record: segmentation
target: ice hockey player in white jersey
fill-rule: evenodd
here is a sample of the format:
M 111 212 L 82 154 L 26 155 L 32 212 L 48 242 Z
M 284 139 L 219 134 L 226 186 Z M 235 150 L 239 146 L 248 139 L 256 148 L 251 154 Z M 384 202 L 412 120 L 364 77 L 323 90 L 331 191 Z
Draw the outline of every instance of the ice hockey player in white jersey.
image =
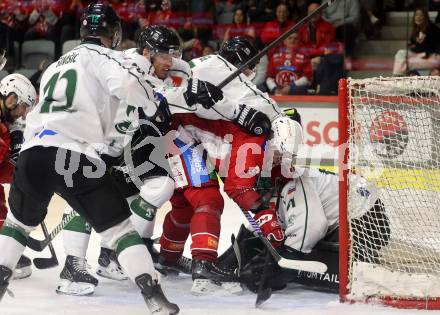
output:
M 14 268 L 25 247 L 28 234 L 44 220 L 51 197 L 55 192 L 61 195 L 76 211 L 82 215 L 101 236 L 105 243 L 115 250 L 119 261 L 129 278 L 138 286 L 151 314 L 178 314 L 178 306 L 168 301 L 163 293 L 148 250 L 129 219 L 131 213 L 125 200 L 114 184 L 106 170 L 111 159 L 104 158 L 105 153 L 115 158 L 120 153 L 112 148 L 122 145 L 123 139 L 110 141 L 108 136 L 114 127 L 114 122 L 118 107 L 127 104 L 134 106 L 139 116 L 134 118 L 157 116 L 158 110 L 163 109 L 163 101 L 156 103 L 152 87 L 145 81 L 140 72 L 128 65 L 122 53 L 114 50 L 121 38 L 120 20 L 111 7 L 100 3 L 94 3 L 86 8 L 81 19 L 81 32 L 82 44 L 53 63 L 44 73 L 41 82 L 40 100 L 37 106 L 27 117 L 27 124 L 24 135 L 25 139 L 18 161 L 9 196 L 10 211 L 0 233 L 0 247 L 3 253 L 0 257 L 0 299 L 4 298 Z M 165 111 L 163 118 L 168 119 Z
M 188 84 L 192 87 L 192 81 L 190 77 L 190 69 L 187 63 L 179 59 L 181 54 L 180 41 L 174 32 L 162 26 L 150 26 L 141 32 L 138 41 L 138 47 L 124 52 L 125 56 L 131 65 L 143 73 L 144 78 L 154 85 L 155 90 L 166 96 L 179 101 L 179 104 L 170 104 L 170 112 L 198 112 L 213 105 L 219 97 L 215 87 L 204 81 L 197 81 L 197 87 L 192 88 L 197 94 L 191 94 L 187 88 Z M 150 142 L 140 149 L 132 152 L 131 157 L 135 166 L 149 160 L 152 148 L 158 157 L 151 161 L 155 165 L 147 172 L 139 176 L 141 183 L 133 183 L 130 168 L 124 164 L 116 166 L 111 172 L 113 179 L 128 202 L 133 213 L 131 221 L 147 246 L 155 262 L 157 254 L 151 239 L 154 227 L 154 221 L 157 209 L 170 198 L 174 190 L 174 182 L 171 177 L 162 147 L 164 140 L 159 137 L 149 137 Z M 76 215 L 66 227 L 63 233 L 64 246 L 67 257 L 65 269 L 70 262 L 85 261 L 86 253 L 91 230 L 85 219 Z M 62 271 L 60 283 L 57 287 L 57 292 L 72 295 L 84 295 L 93 293 L 98 280 L 87 272 L 80 282 L 73 279 L 67 282 Z M 117 261 L 113 252 L 102 243 L 97 274 L 101 276 L 116 280 L 122 280 L 126 278 Z M 116 125 L 115 139 L 125 130 L 126 121 L 122 121 Z M 122 117 L 130 106 L 126 109 L 120 108 Z M 69 207 L 65 211 L 65 215 L 73 210 Z M 168 130 L 164 129 L 162 135 Z M 138 136 L 135 132 L 134 139 Z
M 279 166 L 274 166 L 271 178 L 260 178 L 256 187 L 265 198 L 266 202 L 271 202 L 277 205 L 277 211 L 285 236 L 284 244 L 277 249 L 283 257 L 293 259 L 317 260 L 327 264 L 328 268 L 326 273 L 315 277 L 305 272 L 286 270 L 281 268 L 271 259 L 266 271 L 266 285 L 274 289 L 279 289 L 285 287 L 286 283 L 292 281 L 323 290 L 337 292 L 338 288 L 338 235 L 339 213 L 339 183 L 337 174 L 320 169 L 294 167 L 289 178 L 282 176 Z M 368 256 L 362 254 L 376 251 L 387 244 L 376 241 L 389 237 L 388 221 L 383 204 L 378 198 L 377 189 L 374 185 L 363 178 L 354 175 L 351 179 L 352 186 L 356 187 L 358 210 L 353 226 L 355 231 L 371 236 L 371 243 L 362 245 L 355 251 L 360 254 L 355 258 L 361 260 Z M 265 263 L 265 252 L 261 242 L 242 226 L 237 238 L 241 253 L 241 274 L 242 280 L 252 291 L 256 291 L 261 280 L 261 276 Z M 231 261 L 236 263 L 234 251 L 230 249 L 219 259 L 224 265 L 232 266 Z M 375 238 L 374 233 L 379 233 L 386 236 L 383 238 Z M 370 226 L 369 230 L 363 231 L 359 230 L 366 226 Z

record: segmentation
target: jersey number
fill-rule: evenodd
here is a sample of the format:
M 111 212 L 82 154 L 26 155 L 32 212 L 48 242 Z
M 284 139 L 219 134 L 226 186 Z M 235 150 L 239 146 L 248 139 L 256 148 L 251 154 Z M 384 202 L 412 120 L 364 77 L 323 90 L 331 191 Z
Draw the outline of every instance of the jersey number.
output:
M 60 78 L 60 72 L 54 74 L 47 83 L 44 87 L 44 92 L 46 95 L 40 111 L 41 113 L 45 113 L 63 111 L 68 111 L 72 105 L 74 96 L 76 89 L 77 77 L 77 73 L 74 69 L 67 70 Z M 65 94 L 66 104 L 64 105 L 51 105 L 54 100 L 53 95 L 56 85 L 63 79 L 67 81 L 66 88 L 64 94 Z

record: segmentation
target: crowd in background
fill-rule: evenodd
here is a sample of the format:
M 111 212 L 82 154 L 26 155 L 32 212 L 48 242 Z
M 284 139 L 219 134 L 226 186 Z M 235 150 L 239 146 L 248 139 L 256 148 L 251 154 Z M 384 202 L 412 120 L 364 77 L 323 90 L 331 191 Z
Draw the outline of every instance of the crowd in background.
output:
M 260 62 L 255 82 L 260 88 L 272 94 L 335 94 L 337 90 L 337 80 L 346 75 L 346 71 L 351 69 L 351 60 L 356 57 L 356 37 L 363 36 L 367 39 L 380 38 L 380 28 L 385 21 L 387 11 L 410 10 L 421 7 L 419 14 L 425 20 L 420 27 L 415 18 L 409 48 L 401 51 L 396 55 L 394 74 L 403 74 L 422 63 L 425 67 L 428 61 L 434 65 L 440 61 L 437 57 L 439 37 L 435 24 L 440 18 L 430 23 L 427 10 L 440 10 L 440 0 L 411 1 L 375 0 L 336 0 L 333 5 L 289 37 Z M 108 0 L 122 19 L 123 37 L 122 50 L 135 46 L 137 34 L 147 25 L 160 24 L 175 29 L 182 41 L 184 53 L 183 58 L 187 60 L 215 52 L 223 41 L 235 36 L 246 36 L 260 49 L 279 37 L 282 33 L 319 6 L 322 1 L 298 0 L 129 0 L 124 1 Z M 83 8 L 93 1 L 83 0 L 1 0 L 0 5 L 0 48 L 6 48 L 13 66 L 17 68 L 21 66 L 14 44 L 33 39 L 49 39 L 55 43 L 55 57 L 61 56 L 63 43 L 69 40 L 79 38 L 79 21 Z M 408 59 L 412 60 L 413 67 L 409 64 Z

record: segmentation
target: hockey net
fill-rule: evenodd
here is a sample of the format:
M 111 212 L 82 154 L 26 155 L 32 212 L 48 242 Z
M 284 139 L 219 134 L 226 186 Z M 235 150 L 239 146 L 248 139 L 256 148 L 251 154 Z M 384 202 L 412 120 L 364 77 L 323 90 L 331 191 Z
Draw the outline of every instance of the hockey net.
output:
M 435 309 L 440 309 L 440 93 L 440 77 L 400 77 L 396 78 L 378 78 L 341 80 L 339 86 L 340 190 L 340 293 L 341 301 L 374 301 L 399 307 Z M 375 187 L 380 201 L 380 215 L 374 210 L 367 216 L 359 212 L 359 188 L 351 179 L 353 174 L 364 177 Z

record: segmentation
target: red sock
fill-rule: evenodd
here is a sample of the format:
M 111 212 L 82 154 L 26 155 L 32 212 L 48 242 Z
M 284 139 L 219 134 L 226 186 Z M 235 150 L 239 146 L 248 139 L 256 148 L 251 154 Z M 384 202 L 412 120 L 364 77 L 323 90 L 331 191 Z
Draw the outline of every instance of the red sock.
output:
M 183 196 L 175 193 L 171 199 L 172 207 L 171 211 L 166 216 L 163 225 L 163 232 L 160 241 L 161 248 L 160 251 L 160 255 L 170 262 L 175 262 L 183 254 L 185 242 L 189 235 L 190 231 L 190 223 L 192 215 L 192 208 L 186 201 Z
M 223 197 L 221 195 L 218 186 L 195 188 L 185 190 L 185 197 L 195 210 L 191 222 L 191 232 L 192 240 L 191 249 L 192 257 L 195 259 L 214 261 L 217 259 L 217 253 L 220 230 L 220 223 L 221 215 L 224 205 Z

